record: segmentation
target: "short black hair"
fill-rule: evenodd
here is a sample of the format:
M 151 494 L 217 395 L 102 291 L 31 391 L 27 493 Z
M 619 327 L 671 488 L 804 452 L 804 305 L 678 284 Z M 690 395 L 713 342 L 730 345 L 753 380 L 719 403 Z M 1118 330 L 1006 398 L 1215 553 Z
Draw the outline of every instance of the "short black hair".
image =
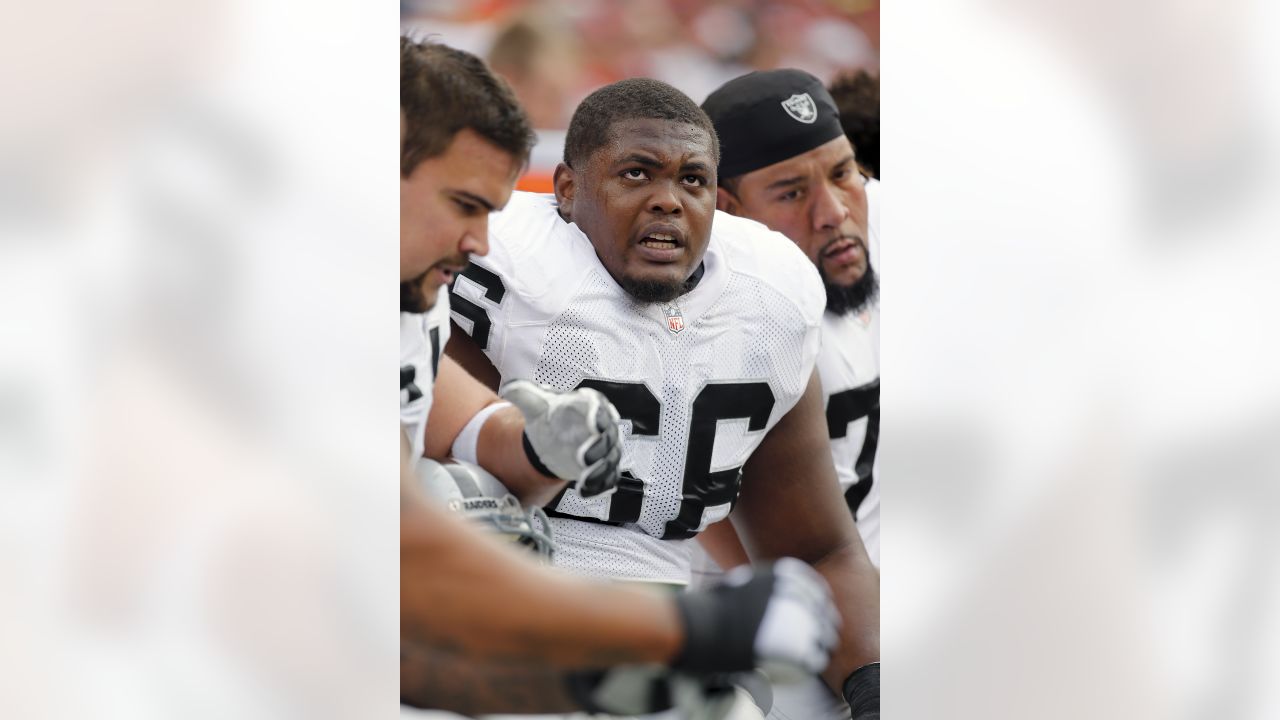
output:
M 529 119 L 507 84 L 498 77 L 475 55 L 429 40 L 418 40 L 402 35 L 400 40 L 401 62 L 401 111 L 405 118 L 406 130 L 401 152 L 401 175 L 407 178 L 421 161 L 444 154 L 458 131 L 468 128 L 509 154 L 522 165 L 526 163 L 535 138 Z
M 859 163 L 875 178 L 879 179 L 880 108 L 879 77 L 864 70 L 842 75 L 833 82 L 829 90 L 837 105 L 843 130 L 854 148 Z
M 612 127 L 617 122 L 636 119 L 660 119 L 686 123 L 705 130 L 710 137 L 713 165 L 718 165 L 720 154 L 719 141 L 709 117 L 692 99 L 671 85 L 649 78 L 630 78 L 613 83 L 591 93 L 576 109 L 570 122 L 565 141 L 564 162 L 571 168 L 578 168 L 581 162 L 612 140 Z

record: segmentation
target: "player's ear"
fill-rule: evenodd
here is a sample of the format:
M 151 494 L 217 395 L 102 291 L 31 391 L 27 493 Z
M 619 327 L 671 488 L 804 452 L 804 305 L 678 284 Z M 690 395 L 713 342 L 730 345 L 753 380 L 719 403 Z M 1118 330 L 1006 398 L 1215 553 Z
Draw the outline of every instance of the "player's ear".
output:
M 716 205 L 717 209 L 735 215 L 740 215 L 740 205 L 738 200 L 729 190 L 722 186 L 717 187 L 717 194 Z
M 572 221 L 573 200 L 575 191 L 574 172 L 568 165 L 562 162 L 557 165 L 553 177 L 554 191 L 559 207 L 559 213 L 566 221 Z

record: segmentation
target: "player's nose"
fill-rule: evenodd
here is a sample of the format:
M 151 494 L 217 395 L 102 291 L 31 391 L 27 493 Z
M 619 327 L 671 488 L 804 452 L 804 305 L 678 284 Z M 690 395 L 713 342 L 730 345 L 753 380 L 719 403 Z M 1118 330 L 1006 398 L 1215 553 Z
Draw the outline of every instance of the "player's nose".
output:
M 682 204 L 677 193 L 670 183 L 656 183 L 654 192 L 649 201 L 650 211 L 656 214 L 673 215 L 680 215 L 682 211 Z
M 838 192 L 828 184 L 824 183 L 815 191 L 812 213 L 814 227 L 819 230 L 839 227 L 850 214 L 850 211 L 847 204 Z
M 461 253 L 482 256 L 487 254 L 489 249 L 488 238 L 488 215 L 477 221 L 464 235 L 459 244 L 458 249 Z

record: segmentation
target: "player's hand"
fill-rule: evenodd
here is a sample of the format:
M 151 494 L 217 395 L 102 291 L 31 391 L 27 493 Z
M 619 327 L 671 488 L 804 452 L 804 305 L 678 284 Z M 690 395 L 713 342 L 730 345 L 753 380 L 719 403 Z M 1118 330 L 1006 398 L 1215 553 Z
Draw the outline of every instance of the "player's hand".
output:
M 616 490 L 619 477 L 621 442 L 618 429 L 619 415 L 610 402 L 598 391 L 586 388 L 564 393 L 555 391 L 528 381 L 518 380 L 504 385 L 499 394 L 518 408 L 525 419 L 525 448 L 531 463 L 539 472 L 569 481 L 583 497 L 594 497 Z
M 726 575 L 723 584 L 704 591 L 686 593 L 676 599 L 687 632 L 685 646 L 673 667 L 692 673 L 740 672 L 759 667 L 777 682 L 793 682 L 824 670 L 838 639 L 839 616 L 825 580 L 804 562 L 784 557 L 771 566 L 735 568 Z

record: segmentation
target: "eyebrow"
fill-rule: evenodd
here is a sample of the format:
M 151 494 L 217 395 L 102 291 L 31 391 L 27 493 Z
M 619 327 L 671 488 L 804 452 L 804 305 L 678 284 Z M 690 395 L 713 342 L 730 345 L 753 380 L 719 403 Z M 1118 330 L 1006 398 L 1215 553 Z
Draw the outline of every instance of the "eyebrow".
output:
M 694 161 L 683 164 L 680 168 L 682 172 L 687 172 L 694 171 L 701 172 L 705 174 L 709 174 L 711 170 L 711 166 L 706 163 L 698 161 Z
M 620 165 L 625 164 L 638 164 L 650 168 L 659 169 L 664 166 L 662 162 L 650 156 L 636 153 L 632 153 L 620 159 L 616 164 Z
M 492 202 L 476 194 L 463 190 L 454 189 L 453 194 L 481 206 L 489 212 L 493 212 L 497 209 Z
M 766 186 L 765 191 L 771 191 L 801 184 L 805 181 L 805 176 L 794 176 L 775 181 Z M 852 153 L 831 166 L 834 169 L 855 162 L 855 158 Z
M 796 176 L 782 179 L 769 184 L 765 189 L 766 191 L 770 191 L 800 184 L 804 182 L 805 178 L 802 176 Z

